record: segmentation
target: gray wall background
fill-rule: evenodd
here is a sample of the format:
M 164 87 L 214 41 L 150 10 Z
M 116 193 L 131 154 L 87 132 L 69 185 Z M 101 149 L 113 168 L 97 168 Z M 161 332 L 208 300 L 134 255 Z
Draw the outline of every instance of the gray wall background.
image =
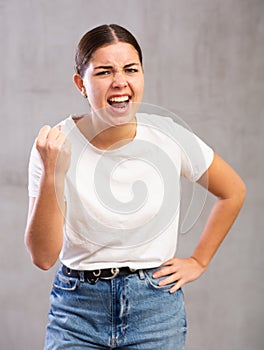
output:
M 40 127 L 47 123 L 54 124 L 68 115 L 85 111 L 85 103 L 71 82 L 75 47 L 82 34 L 94 26 L 104 23 L 117 23 L 125 26 L 135 34 L 143 48 L 146 84 L 144 101 L 167 108 L 178 115 L 240 173 L 247 185 L 247 199 L 240 216 L 205 274 L 197 281 L 184 287 L 189 327 L 186 350 L 264 350 L 264 316 L 262 299 L 264 294 L 263 271 L 264 262 L 263 245 L 263 182 L 264 42 L 264 0 L 258 0 L 133 0 L 98 0 L 94 1 L 82 0 L 38 0 L 0 0 L 0 43 L 1 47 L 0 82 L 1 123 L 0 134 L 1 240 L 0 251 L 1 259 L 0 270 L 2 283 L 0 289 L 1 316 L 0 321 L 0 348 L 7 350 L 37 350 L 42 348 L 49 305 L 49 295 L 54 271 L 42 272 L 32 265 L 24 246 L 23 240 L 27 209 L 27 163 L 32 143 Z M 201 231 L 213 200 L 210 195 L 202 214 L 193 229 L 180 237 L 179 255 L 184 256 L 191 254 Z

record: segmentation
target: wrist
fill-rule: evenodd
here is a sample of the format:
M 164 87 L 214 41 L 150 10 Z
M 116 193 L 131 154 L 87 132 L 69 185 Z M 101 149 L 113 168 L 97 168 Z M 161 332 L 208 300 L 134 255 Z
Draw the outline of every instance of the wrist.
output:
M 206 261 L 202 259 L 197 257 L 198 256 L 192 255 L 190 258 L 196 262 L 203 270 L 206 270 L 209 264 L 209 262 L 206 262 Z
M 65 175 L 61 174 L 55 174 L 51 172 L 45 172 L 42 174 L 41 185 L 41 186 L 45 188 L 45 190 L 49 190 L 59 192 L 64 192 L 64 187 Z

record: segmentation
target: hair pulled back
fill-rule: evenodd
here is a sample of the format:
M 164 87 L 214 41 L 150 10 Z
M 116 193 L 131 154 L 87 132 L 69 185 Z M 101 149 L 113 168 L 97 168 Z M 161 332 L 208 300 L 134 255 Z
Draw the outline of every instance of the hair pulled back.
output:
M 78 74 L 83 77 L 93 54 L 96 50 L 103 46 L 119 42 L 123 42 L 131 44 L 135 48 L 138 53 L 139 59 L 142 66 L 142 52 L 140 47 L 137 41 L 133 35 L 126 29 L 118 25 L 114 24 L 109 25 L 102 25 L 92 29 L 85 34 L 81 39 L 77 47 L 75 58 L 75 69 Z

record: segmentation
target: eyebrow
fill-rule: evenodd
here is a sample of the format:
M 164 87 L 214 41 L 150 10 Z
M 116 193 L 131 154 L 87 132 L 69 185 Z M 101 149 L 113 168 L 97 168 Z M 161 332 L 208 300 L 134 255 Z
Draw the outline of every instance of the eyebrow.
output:
M 104 65 L 100 66 L 94 67 L 94 69 L 111 69 L 114 67 L 112 66 L 102 66 Z M 124 68 L 128 68 L 135 65 L 139 65 L 139 63 L 128 63 L 130 64 L 126 64 L 124 67 Z

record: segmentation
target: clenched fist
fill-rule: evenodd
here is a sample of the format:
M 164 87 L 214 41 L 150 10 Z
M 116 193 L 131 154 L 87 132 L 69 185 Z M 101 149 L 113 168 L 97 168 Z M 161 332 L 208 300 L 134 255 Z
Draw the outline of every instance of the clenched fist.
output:
M 71 146 L 70 142 L 66 139 L 66 135 L 61 131 L 61 126 L 57 126 L 53 128 L 47 125 L 42 127 L 37 138 L 36 147 L 41 157 L 44 167 L 44 171 L 46 175 L 55 175 L 59 177 L 64 177 L 69 169 L 71 158 Z

